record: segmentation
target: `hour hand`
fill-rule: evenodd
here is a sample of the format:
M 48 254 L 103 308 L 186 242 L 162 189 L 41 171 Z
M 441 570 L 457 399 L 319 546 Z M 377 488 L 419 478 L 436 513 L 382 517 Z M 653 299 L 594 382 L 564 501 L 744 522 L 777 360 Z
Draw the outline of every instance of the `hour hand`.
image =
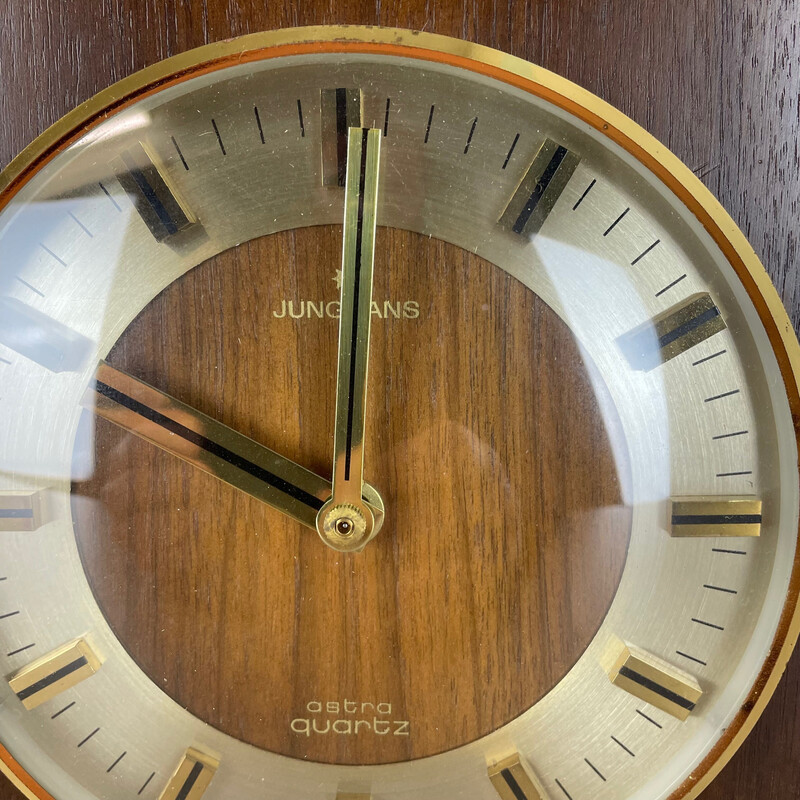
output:
M 325 500 L 331 493 L 331 483 L 318 475 L 132 376 L 101 361 L 92 384 L 85 393 L 82 405 L 104 418 L 257 499 L 273 507 L 310 528 L 316 529 L 316 517 Z M 380 500 L 370 486 L 364 486 L 364 502 L 381 520 L 383 515 Z

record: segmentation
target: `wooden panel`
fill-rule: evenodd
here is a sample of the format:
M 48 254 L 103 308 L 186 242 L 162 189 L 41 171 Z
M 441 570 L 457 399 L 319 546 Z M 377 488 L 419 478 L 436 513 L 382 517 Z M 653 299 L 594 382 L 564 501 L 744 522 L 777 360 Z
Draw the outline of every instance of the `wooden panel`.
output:
M 316 533 L 107 422 L 95 427 L 96 469 L 90 482 L 75 484 L 74 525 L 84 567 L 99 604 L 121 642 L 158 686 L 201 719 L 254 745 L 291 756 L 335 763 L 383 763 L 428 756 L 477 739 L 516 717 L 544 695 L 573 666 L 598 629 L 616 592 L 627 550 L 631 515 L 620 499 L 620 473 L 587 368 L 567 327 L 543 302 L 514 278 L 473 254 L 417 233 L 378 229 L 373 297 L 386 316 L 373 315 L 365 459 L 370 482 L 380 487 L 387 511 L 383 529 L 361 554 L 348 556 L 322 545 Z M 258 239 L 204 263 L 168 287 L 136 318 L 108 355 L 108 361 L 229 426 L 294 458 L 322 476 L 330 474 L 338 322 L 308 309 L 337 299 L 334 274 L 341 257 L 341 226 L 307 228 Z M 384 304 L 419 303 L 419 316 L 395 318 Z
M 76 0 L 55 4 L 50 0 L 16 0 L 5 4 L 0 15 L 0 121 L 0 163 L 4 164 L 41 130 L 107 84 L 161 58 L 210 41 L 276 26 L 347 22 L 404 26 L 468 38 L 525 57 L 580 83 L 622 109 L 662 140 L 699 174 L 747 234 L 775 282 L 796 326 L 800 319 L 797 218 L 800 212 L 798 82 L 799 0 L 707 0 L 642 0 L 637 3 L 584 0 L 578 3 L 525 0 L 400 0 L 394 4 L 353 0 L 291 4 L 220 0 L 190 3 L 173 0 Z M 783 800 L 800 795 L 800 658 L 794 656 L 787 675 L 754 732 L 716 782 L 703 794 L 703 800 Z M 2 800 L 19 797 L 6 783 Z

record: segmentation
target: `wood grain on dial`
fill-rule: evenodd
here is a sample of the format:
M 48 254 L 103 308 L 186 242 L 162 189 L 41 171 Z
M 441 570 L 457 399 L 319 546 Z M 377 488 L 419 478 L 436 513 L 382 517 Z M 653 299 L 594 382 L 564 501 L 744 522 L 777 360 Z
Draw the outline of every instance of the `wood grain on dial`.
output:
M 380 229 L 377 248 L 367 424 L 365 472 L 386 503 L 386 521 L 378 537 L 360 554 L 342 554 L 326 547 L 316 533 L 103 420 L 85 417 L 85 429 L 96 423 L 96 470 L 91 481 L 75 485 L 75 529 L 89 582 L 116 635 L 147 674 L 175 700 L 217 728 L 264 749 L 311 760 L 341 763 L 381 763 L 431 755 L 477 739 L 514 718 L 543 696 L 577 660 L 602 622 L 617 587 L 627 549 L 630 519 L 620 493 L 628 466 L 615 464 L 609 437 L 619 437 L 615 420 L 603 420 L 589 373 L 565 324 L 522 284 L 474 255 L 416 234 Z M 336 299 L 341 227 L 307 229 L 263 238 L 204 263 L 170 286 L 139 315 L 113 349 L 108 361 L 324 476 L 330 476 L 338 321 L 323 309 Z M 281 315 L 288 300 L 299 319 Z

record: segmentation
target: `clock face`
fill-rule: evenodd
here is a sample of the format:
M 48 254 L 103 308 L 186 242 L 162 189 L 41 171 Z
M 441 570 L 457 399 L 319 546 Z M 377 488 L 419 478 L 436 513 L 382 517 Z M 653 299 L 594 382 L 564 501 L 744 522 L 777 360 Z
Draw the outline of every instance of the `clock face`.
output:
M 0 177 L 0 529 L 7 553 L 0 582 L 0 633 L 5 661 L 0 723 L 4 765 L 34 797 L 77 798 L 441 798 L 558 800 L 688 797 L 707 783 L 763 708 L 790 653 L 798 588 L 797 341 L 765 273 L 731 220 L 687 169 L 623 115 L 561 78 L 497 52 L 440 37 L 377 28 L 289 30 L 203 48 L 159 65 L 109 90 L 33 145 Z

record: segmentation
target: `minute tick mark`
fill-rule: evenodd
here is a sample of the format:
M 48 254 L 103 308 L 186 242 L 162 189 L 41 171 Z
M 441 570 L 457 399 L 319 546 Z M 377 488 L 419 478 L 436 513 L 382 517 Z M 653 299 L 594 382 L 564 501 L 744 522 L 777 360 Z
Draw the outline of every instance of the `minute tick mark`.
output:
M 125 751 L 107 768 L 106 772 L 109 773 L 120 763 L 127 753 L 127 751 Z
M 136 795 L 141 795 L 155 776 L 156 772 L 152 772 L 150 775 L 138 791 Z
M 186 171 L 189 171 L 189 167 L 187 162 L 181 150 L 175 137 L 171 135 L 171 141 L 180 159 L 182 164 Z
M 606 778 L 588 758 L 584 758 L 585 763 L 591 768 L 594 772 L 602 781 L 606 782 Z
M 707 584 L 703 584 L 703 587 L 710 590 L 721 592 L 734 595 L 738 594 L 737 590 L 730 589 L 713 585 Z
M 98 184 L 103 192 L 116 209 L 117 211 L 121 213 L 122 209 L 116 201 L 102 182 L 99 182 Z
M 463 153 L 467 154 L 470 147 L 473 136 L 475 132 L 476 126 L 478 121 L 478 117 L 475 117 L 472 122 L 471 126 L 466 142 Z
M 215 119 L 212 118 L 211 122 L 223 156 L 227 155 L 226 149 L 223 142 L 222 138 Z
M 716 630 L 720 631 L 724 631 L 725 629 L 724 627 L 698 618 L 691 618 L 691 621 L 697 624 Z
M 76 216 L 73 212 L 68 212 L 68 216 L 78 225 L 85 234 L 91 238 L 93 238 L 93 234 L 91 232 Z
M 634 753 L 624 744 L 614 736 L 609 737 L 621 748 L 632 757 L 635 757 L 635 753 Z
M 692 366 L 697 366 L 708 361 L 724 354 L 728 351 L 724 349 L 717 352 L 693 362 L 692 361 Z
M 424 143 L 427 144 L 428 142 L 434 113 L 435 105 L 431 105 L 429 114 L 428 116 L 426 129 L 424 139 Z
M 96 728 L 82 740 L 78 743 L 77 747 L 80 748 L 94 737 L 100 730 L 100 727 Z
M 593 179 L 588 186 L 584 191 L 578 200 L 574 205 L 572 209 L 574 212 L 578 208 L 589 193 L 596 183 L 596 179 Z
M 648 247 L 639 255 L 631 261 L 631 266 L 634 266 L 652 251 L 657 246 L 660 244 L 660 239 L 658 239 Z
M 254 105 L 254 114 L 257 125 L 259 135 L 261 143 L 265 145 L 265 138 L 262 125 L 258 107 Z
M 520 133 L 518 132 L 515 137 L 508 152 L 504 162 L 501 169 L 505 170 L 513 153 L 518 141 L 520 137 Z
M 712 436 L 712 440 L 718 440 L 735 437 L 743 435 L 746 435 L 750 432 L 746 430 L 742 430 L 729 433 Z
M 555 779 L 555 781 L 558 786 L 564 794 L 568 799 L 569 800 L 573 800 L 572 796 L 568 793 L 567 789 L 563 786 L 559 779 Z
M 626 208 L 612 223 L 605 231 L 603 234 L 604 237 L 608 236 L 613 230 L 622 220 L 629 212 L 631 208 Z
M 11 657 L 28 650 L 36 646 L 35 643 L 31 643 L 31 644 L 24 646 L 7 653 L 7 657 Z
M 684 274 L 678 278 L 656 293 L 655 296 L 659 297 L 672 288 L 678 284 L 688 276 Z
M 45 294 L 40 291 L 23 279 L 18 276 L 14 276 L 16 280 L 25 286 L 36 294 L 43 298 L 45 297 Z
M 70 709 L 76 705 L 75 701 L 73 701 L 57 712 L 51 716 L 51 720 L 54 720 Z
M 691 661 L 703 666 L 707 666 L 707 662 L 702 660 L 698 658 L 685 653 L 681 651 L 675 650 L 676 654 Z
M 740 393 L 740 390 L 736 389 L 737 390 L 732 390 L 713 396 L 704 399 L 704 402 L 707 403 L 711 402 L 727 397 L 735 395 Z
M 69 265 L 64 261 L 45 245 L 41 243 L 38 245 L 47 253 L 59 263 L 66 268 Z
M 659 729 L 663 729 L 662 725 L 640 710 L 636 708 L 636 713 Z

